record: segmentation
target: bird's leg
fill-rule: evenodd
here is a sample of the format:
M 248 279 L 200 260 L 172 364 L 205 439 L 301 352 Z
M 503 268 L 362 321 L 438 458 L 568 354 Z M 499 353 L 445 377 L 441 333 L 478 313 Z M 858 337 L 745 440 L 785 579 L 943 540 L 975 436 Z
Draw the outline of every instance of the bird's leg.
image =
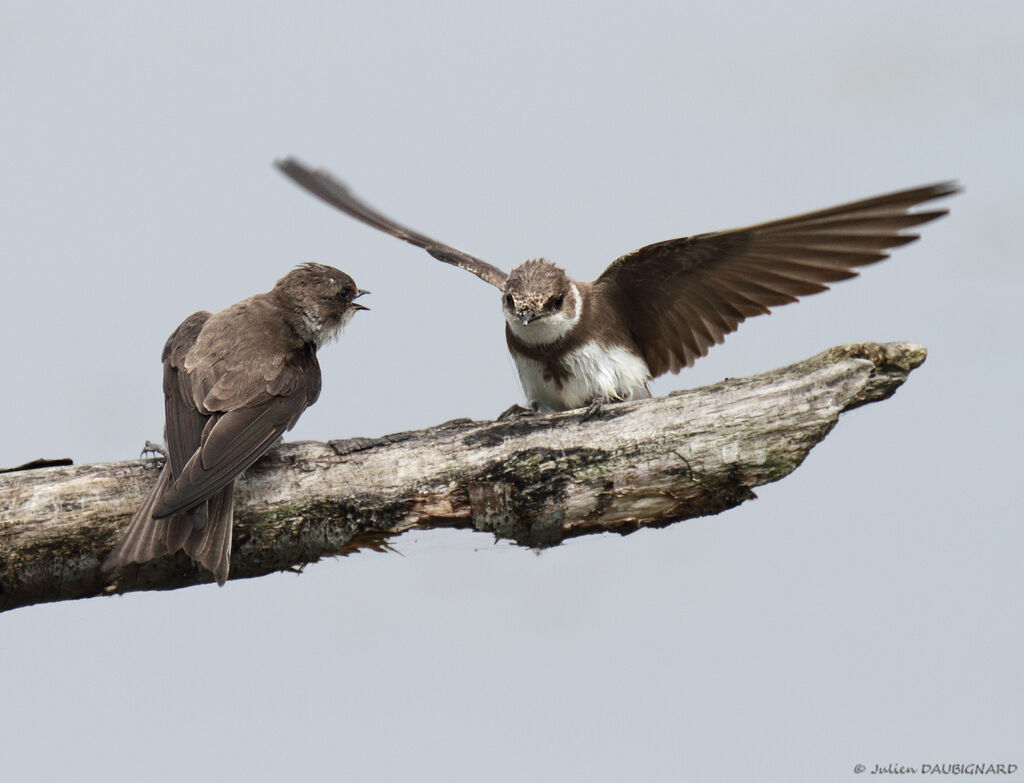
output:
M 165 462 L 168 457 L 167 451 L 160 445 L 147 440 L 146 439 L 143 449 L 140 453 L 140 458 L 145 459 L 149 455 L 160 455 Z
M 537 412 L 536 407 L 530 408 L 525 408 L 517 404 L 514 404 L 499 415 L 495 421 L 499 421 L 521 417 L 535 414 Z

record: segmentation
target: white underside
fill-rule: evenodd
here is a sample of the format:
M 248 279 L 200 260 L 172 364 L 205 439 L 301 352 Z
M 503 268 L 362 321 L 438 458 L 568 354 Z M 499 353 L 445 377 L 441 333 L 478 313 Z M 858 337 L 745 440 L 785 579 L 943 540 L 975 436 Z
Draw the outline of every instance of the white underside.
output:
M 569 353 L 563 360 L 571 375 L 563 381 L 561 388 L 554 382 L 545 380 L 543 364 L 538 361 L 512 353 L 529 405 L 542 412 L 560 411 L 588 406 L 595 398 L 603 397 L 615 400 L 645 399 L 651 396 L 646 384 L 650 379 L 648 368 L 643 359 L 620 347 L 606 348 L 594 342 L 589 342 Z

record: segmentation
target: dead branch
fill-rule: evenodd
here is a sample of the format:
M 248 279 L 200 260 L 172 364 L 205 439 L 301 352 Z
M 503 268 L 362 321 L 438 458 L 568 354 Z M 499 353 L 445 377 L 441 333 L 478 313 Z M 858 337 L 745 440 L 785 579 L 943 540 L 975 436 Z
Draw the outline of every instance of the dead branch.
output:
M 486 531 L 529 547 L 550 547 L 572 536 L 611 531 L 623 534 L 723 511 L 755 497 L 751 488 L 781 479 L 795 468 L 835 424 L 840 413 L 891 396 L 926 356 L 925 348 L 909 343 L 840 345 L 795 365 L 653 400 L 609 406 L 597 420 L 581 422 L 581 411 L 495 422 L 454 421 L 421 431 L 339 441 L 289 443 L 274 450 L 238 480 L 231 579 L 250 578 L 366 547 L 380 548 L 388 538 L 412 529 L 454 527 Z M 212 581 L 182 553 L 110 575 L 99 568 L 157 476 L 157 460 L 135 461 L 47 468 L 0 474 L 0 610 L 44 602 L 138 590 L 170 589 Z

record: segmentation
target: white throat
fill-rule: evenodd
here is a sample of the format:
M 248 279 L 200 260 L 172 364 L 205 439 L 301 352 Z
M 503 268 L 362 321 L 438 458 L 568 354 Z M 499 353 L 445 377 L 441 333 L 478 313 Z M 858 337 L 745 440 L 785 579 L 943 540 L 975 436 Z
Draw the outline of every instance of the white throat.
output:
M 524 343 L 532 345 L 544 345 L 552 343 L 567 335 L 576 325 L 580 320 L 582 309 L 581 295 L 575 283 L 570 281 L 569 295 L 572 305 L 573 316 L 567 316 L 560 312 L 541 317 L 525 325 L 509 311 L 504 311 L 506 321 L 515 336 Z
M 329 326 L 324 326 L 320 320 L 314 315 L 305 311 L 302 314 L 303 325 L 307 331 L 308 341 L 313 343 L 318 349 L 340 335 L 347 325 L 355 311 L 350 309 L 344 313 L 341 319 Z

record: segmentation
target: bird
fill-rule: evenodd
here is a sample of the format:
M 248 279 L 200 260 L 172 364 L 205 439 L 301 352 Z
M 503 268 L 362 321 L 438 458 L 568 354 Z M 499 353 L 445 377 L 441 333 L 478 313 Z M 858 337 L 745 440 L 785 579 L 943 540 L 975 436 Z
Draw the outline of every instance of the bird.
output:
M 828 284 L 857 276 L 857 268 L 886 259 L 889 250 L 920 238 L 905 231 L 948 214 L 944 207 L 913 211 L 918 206 L 961 191 L 956 181 L 934 183 L 745 227 L 660 241 L 618 257 L 592 282 L 573 281 L 563 269 L 545 258 L 526 260 L 507 274 L 494 265 L 393 221 L 360 199 L 345 184 L 323 169 L 313 169 L 292 156 L 274 162 L 278 169 L 301 187 L 355 219 L 423 249 L 437 260 L 465 269 L 501 290 L 506 341 L 531 411 L 549 413 L 587 407 L 586 418 L 598 412 L 604 403 L 650 398 L 649 382 L 657 376 L 691 366 L 748 318 L 829 288 Z M 513 405 L 504 415 L 525 410 Z
M 321 374 L 316 350 L 338 335 L 357 311 L 370 309 L 354 300 L 370 292 L 358 288 L 348 274 L 324 264 L 304 263 L 286 273 L 271 290 L 248 298 L 214 314 L 202 310 L 189 316 L 169 335 L 162 352 L 167 458 L 152 489 L 102 567 L 107 571 L 132 563 L 142 563 L 182 549 L 211 573 L 221 586 L 229 575 L 233 517 L 234 480 L 293 427 L 305 409 L 315 403 L 321 391 Z

